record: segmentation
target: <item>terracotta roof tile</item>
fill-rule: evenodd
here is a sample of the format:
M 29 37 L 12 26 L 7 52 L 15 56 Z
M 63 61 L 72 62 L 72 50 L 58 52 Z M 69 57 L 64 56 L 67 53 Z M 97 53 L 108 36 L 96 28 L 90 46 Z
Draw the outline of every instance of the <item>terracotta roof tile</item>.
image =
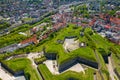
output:
M 33 35 L 33 37 L 27 39 L 20 42 L 20 44 L 24 44 L 28 43 L 33 42 L 36 44 L 37 44 L 37 36 L 35 35 Z

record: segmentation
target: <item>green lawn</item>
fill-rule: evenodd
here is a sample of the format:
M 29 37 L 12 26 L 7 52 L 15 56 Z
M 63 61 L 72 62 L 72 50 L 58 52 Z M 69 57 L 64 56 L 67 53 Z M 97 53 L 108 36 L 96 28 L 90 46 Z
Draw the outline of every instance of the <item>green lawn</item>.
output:
M 91 46 L 89 47 L 94 48 L 98 50 L 102 55 L 103 56 L 105 56 L 109 54 L 110 53 L 110 49 L 109 51 L 110 47 L 114 44 L 112 43 L 105 38 L 101 37 L 99 34 L 95 33 L 91 30 L 90 29 L 86 29 L 85 31 L 85 35 L 87 39 L 88 46 Z
M 45 61 L 46 59 L 46 57 L 45 56 L 41 56 L 43 57 L 35 58 L 34 61 L 35 63 L 39 64 Z
M 96 62 L 96 58 L 94 53 L 92 49 L 88 47 L 84 47 L 86 48 L 80 48 L 73 51 L 69 53 L 60 53 L 59 56 L 60 56 L 58 60 L 58 63 L 62 64 L 63 63 L 77 57 L 83 58 L 87 60 L 89 60 L 95 62 Z M 64 57 L 63 58 L 63 56 L 64 56 Z
M 97 51 L 98 56 L 100 60 L 101 70 L 103 76 L 105 80 L 109 80 L 110 75 L 109 74 L 107 67 L 103 58 L 101 54 L 102 53 L 100 53 Z
M 29 80 L 40 80 L 40 78 L 35 69 L 34 69 L 30 60 L 26 58 L 18 58 L 10 60 L 6 61 L 3 61 L 4 64 L 9 68 L 15 72 L 22 71 L 24 71 L 26 77 L 27 76 L 29 78 L 31 79 Z
M 97 48 L 103 48 L 105 50 L 106 54 L 108 54 L 110 46 L 113 44 L 109 42 L 108 43 L 107 39 L 101 37 L 100 35 L 96 34 L 91 36 L 94 41 L 97 45 Z M 103 53 L 103 55 L 104 55 L 104 54 Z
M 46 80 L 69 80 L 70 78 L 76 80 L 93 80 L 93 76 L 94 70 L 93 69 L 89 69 L 89 68 L 85 70 L 85 74 L 81 73 L 83 72 L 76 73 L 78 72 L 69 71 L 62 73 L 59 75 L 53 75 L 46 66 L 45 64 L 40 64 L 38 68 L 39 68 L 40 71 L 45 79 Z

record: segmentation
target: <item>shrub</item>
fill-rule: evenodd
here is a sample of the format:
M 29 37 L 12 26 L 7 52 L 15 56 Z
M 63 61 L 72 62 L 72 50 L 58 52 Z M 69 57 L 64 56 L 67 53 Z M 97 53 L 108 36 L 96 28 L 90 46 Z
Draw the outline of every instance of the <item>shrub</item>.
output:
M 34 60 L 36 64 L 40 64 L 44 62 L 46 59 L 46 58 L 47 57 L 43 56 L 40 58 L 35 58 Z

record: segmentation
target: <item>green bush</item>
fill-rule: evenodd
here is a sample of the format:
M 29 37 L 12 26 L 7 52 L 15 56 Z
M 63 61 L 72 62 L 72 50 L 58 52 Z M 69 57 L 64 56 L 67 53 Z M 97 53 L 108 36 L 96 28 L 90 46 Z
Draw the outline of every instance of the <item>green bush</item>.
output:
M 34 60 L 36 64 L 40 64 L 44 62 L 46 59 L 46 58 L 47 57 L 43 56 L 40 58 L 35 58 Z

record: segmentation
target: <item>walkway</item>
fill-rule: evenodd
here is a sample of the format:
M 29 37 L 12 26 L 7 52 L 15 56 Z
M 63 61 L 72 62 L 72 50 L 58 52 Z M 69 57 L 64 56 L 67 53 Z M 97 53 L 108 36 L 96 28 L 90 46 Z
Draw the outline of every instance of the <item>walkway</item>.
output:
M 35 58 L 37 58 L 41 56 L 42 54 L 43 56 L 43 52 L 39 53 L 32 53 L 28 54 L 27 58 L 29 58 L 31 60 L 32 64 L 32 65 L 36 71 L 38 75 L 39 75 L 41 80 L 43 80 L 37 68 L 39 66 L 35 64 L 34 59 Z
M 112 80 L 117 80 L 115 79 L 119 80 L 114 71 L 112 64 L 111 57 L 108 57 L 109 64 L 106 64 L 108 68 L 109 73 Z
M 104 78 L 101 71 L 101 64 L 100 59 L 97 52 L 96 51 L 95 49 L 94 51 L 98 64 L 98 71 L 102 79 L 103 80 L 104 80 Z

